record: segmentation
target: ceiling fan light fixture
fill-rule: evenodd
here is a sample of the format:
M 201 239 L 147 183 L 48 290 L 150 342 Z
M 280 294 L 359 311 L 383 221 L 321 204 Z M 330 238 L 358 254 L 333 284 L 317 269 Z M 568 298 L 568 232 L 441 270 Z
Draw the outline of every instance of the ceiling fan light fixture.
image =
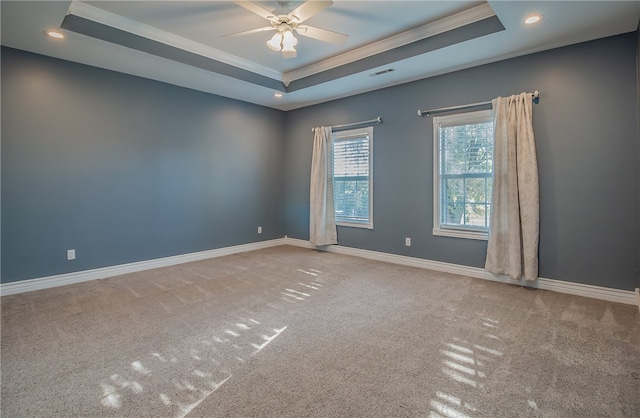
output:
M 293 34 L 291 28 L 287 26 L 284 29 L 280 27 L 270 40 L 267 42 L 267 46 L 272 50 L 276 52 L 294 53 L 296 52 L 295 47 L 298 43 L 298 41 Z
M 295 52 L 295 48 L 294 48 L 298 43 L 298 41 L 293 34 L 291 30 L 286 30 L 283 35 L 282 46 L 282 51 L 285 52 Z
M 273 36 L 268 42 L 267 40 L 267 46 L 272 50 L 276 52 L 279 52 L 282 48 L 282 42 L 283 36 L 280 32 L 276 32 Z

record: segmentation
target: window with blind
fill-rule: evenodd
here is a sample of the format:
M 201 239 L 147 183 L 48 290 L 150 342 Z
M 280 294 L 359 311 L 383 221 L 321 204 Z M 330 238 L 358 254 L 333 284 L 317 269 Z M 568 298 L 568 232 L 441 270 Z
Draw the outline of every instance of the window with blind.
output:
M 373 127 L 360 128 L 333 133 L 333 150 L 332 155 L 335 219 L 337 225 L 367 228 L 373 229 L 372 204 L 372 149 Z
M 477 239 L 487 239 L 490 221 L 493 165 L 493 131 L 492 110 L 486 110 L 433 118 L 434 128 L 434 221 L 433 234 L 438 235 Z

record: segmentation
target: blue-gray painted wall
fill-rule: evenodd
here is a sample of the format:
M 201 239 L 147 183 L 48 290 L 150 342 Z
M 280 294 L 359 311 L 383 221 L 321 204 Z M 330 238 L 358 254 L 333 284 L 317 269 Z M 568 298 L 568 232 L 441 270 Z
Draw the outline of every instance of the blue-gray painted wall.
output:
M 9 282 L 200 251 L 282 237 L 284 233 L 283 210 L 283 112 L 153 81 L 2 47 L 2 282 Z M 66 261 L 66 249 L 76 249 L 77 260 Z M 257 226 L 263 226 L 263 235 L 257 235 Z
M 432 236 L 433 192 L 433 173 L 432 118 L 417 116 L 417 110 L 485 101 L 495 97 L 536 90 L 541 91 L 540 104 L 534 106 L 533 116 L 538 156 L 540 183 L 540 277 L 632 290 L 637 285 L 639 225 L 638 164 L 638 124 L 636 60 L 637 34 L 622 35 L 498 62 L 289 112 L 287 116 L 286 147 L 286 231 L 290 237 L 308 239 L 309 176 L 312 144 L 310 127 L 368 120 L 381 115 L 385 123 L 374 126 L 374 230 L 338 227 L 338 240 L 341 245 L 483 268 L 487 241 Z M 412 237 L 412 247 L 404 247 L 405 237 Z
M 341 245 L 479 267 L 483 266 L 487 242 L 432 236 L 432 118 L 418 117 L 417 110 L 489 100 L 493 97 L 540 89 L 542 101 L 534 107 L 534 124 L 539 160 L 541 188 L 540 276 L 544 277 L 630 290 L 636 287 L 640 248 L 640 187 L 636 59 L 637 37 L 636 32 L 503 61 L 289 112 L 278 111 L 134 77 L 5 48 L 2 52 L 2 282 L 8 282 L 210 249 L 280 237 L 308 239 L 309 178 L 312 140 L 311 127 L 347 123 L 382 116 L 385 122 L 374 128 L 374 230 L 338 228 Z M 66 262 L 65 255 L 68 248 L 76 248 L 79 259 Z M 412 237 L 412 247 L 404 247 L 404 237 Z M 258 224 L 264 227 L 264 235 L 255 234 Z

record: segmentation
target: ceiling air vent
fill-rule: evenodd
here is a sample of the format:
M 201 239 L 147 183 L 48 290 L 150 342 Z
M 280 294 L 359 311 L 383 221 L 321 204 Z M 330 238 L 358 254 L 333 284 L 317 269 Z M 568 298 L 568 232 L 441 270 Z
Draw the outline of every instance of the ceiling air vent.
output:
M 387 69 L 381 70 L 370 74 L 369 73 L 370 77 L 374 77 L 378 76 L 395 71 L 393 68 L 389 68 Z

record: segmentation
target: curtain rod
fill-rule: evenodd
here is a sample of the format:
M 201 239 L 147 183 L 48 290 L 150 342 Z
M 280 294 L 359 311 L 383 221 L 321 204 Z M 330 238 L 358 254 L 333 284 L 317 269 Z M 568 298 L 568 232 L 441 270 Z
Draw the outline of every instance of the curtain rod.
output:
M 492 101 L 487 101 L 485 102 L 481 102 L 463 105 L 447 107 L 429 110 L 418 110 L 418 116 L 429 116 L 433 113 L 438 113 L 457 110 L 462 110 L 470 108 L 492 105 Z M 532 93 L 533 97 L 533 102 L 537 104 L 539 100 L 539 91 L 537 90 Z
M 377 123 L 382 123 L 382 119 L 379 115 L 376 119 L 368 120 L 369 121 L 356 122 L 347 124 L 331 126 L 332 129 L 336 129 L 343 128 L 360 125 L 366 124 Z M 316 132 L 314 130 L 318 128 L 312 128 L 312 132 Z

